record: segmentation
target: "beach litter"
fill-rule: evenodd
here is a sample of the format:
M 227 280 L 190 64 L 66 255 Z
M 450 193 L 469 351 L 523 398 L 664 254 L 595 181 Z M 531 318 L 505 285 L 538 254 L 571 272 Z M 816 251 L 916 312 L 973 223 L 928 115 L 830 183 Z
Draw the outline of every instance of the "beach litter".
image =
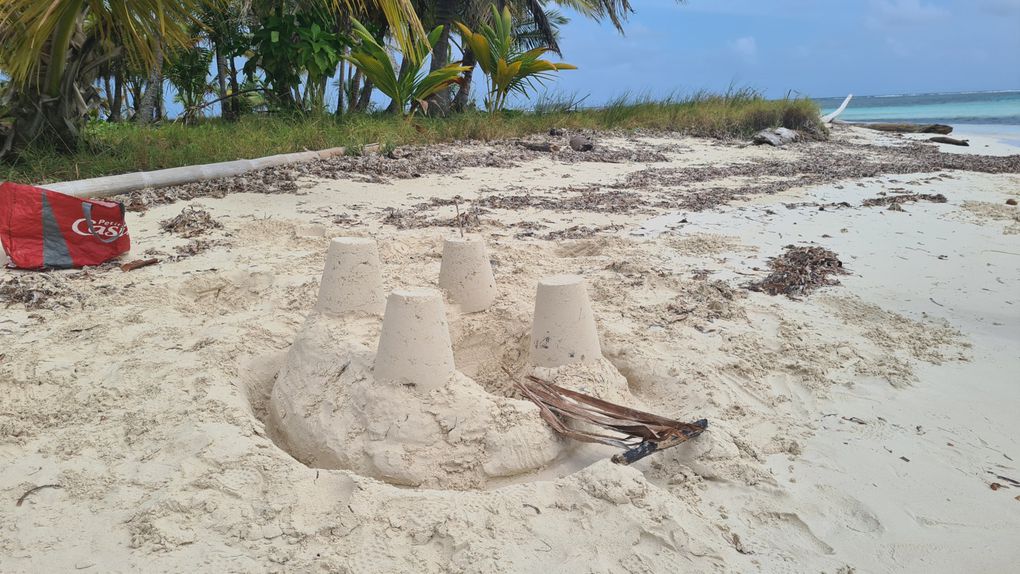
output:
M 685 423 L 616 404 L 558 386 L 534 376 L 527 376 L 527 382 L 517 382 L 517 388 L 540 409 L 542 418 L 558 433 L 582 442 L 597 443 L 624 448 L 625 452 L 613 456 L 611 460 L 617 464 L 628 465 L 657 452 L 676 446 L 698 436 L 707 429 L 708 422 L 705 418 L 692 423 Z M 617 434 L 609 435 L 587 429 L 592 425 Z M 570 422 L 579 423 L 571 427 Z

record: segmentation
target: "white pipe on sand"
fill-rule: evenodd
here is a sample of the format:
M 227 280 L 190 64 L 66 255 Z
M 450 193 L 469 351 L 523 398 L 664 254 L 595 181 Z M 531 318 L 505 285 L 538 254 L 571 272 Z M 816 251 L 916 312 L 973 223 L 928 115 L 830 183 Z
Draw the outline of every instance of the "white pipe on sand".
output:
M 159 188 L 239 175 L 251 171 L 295 163 L 301 163 L 346 154 L 346 148 L 337 147 L 318 151 L 310 151 L 275 155 L 259 158 L 172 168 L 147 172 L 138 172 L 73 181 L 45 184 L 43 188 L 78 197 L 89 198 L 100 198 L 118 195 L 146 188 Z M 364 151 L 373 151 L 378 148 L 378 143 L 365 146 Z

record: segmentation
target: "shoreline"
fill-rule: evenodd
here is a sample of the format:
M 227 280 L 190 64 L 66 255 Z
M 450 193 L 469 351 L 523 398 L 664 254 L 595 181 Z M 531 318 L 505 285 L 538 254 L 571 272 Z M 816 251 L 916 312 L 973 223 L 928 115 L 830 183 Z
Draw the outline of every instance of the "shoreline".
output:
M 596 153 L 537 154 L 510 143 L 445 145 L 408 149 L 406 158 L 341 158 L 234 179 L 128 195 L 135 256 L 158 257 L 162 263 L 125 274 L 112 266 L 83 271 L 0 275 L 7 308 L 0 374 L 7 381 L 0 421 L 0 494 L 12 502 L 38 484 L 62 485 L 35 492 L 0 522 L 0 547 L 7 571 L 100 567 L 104 570 L 330 570 L 412 572 L 528 572 L 539 559 L 565 572 L 694 570 L 724 572 L 809 570 L 829 572 L 1002 570 L 1020 559 L 1008 536 L 1018 527 L 1016 489 L 986 471 L 1019 479 L 1020 436 L 1008 431 L 1019 396 L 1009 377 L 1019 370 L 1020 274 L 1010 243 L 1020 231 L 1020 214 L 1004 200 L 1020 197 L 1020 157 L 948 156 L 929 145 L 841 127 L 832 141 L 773 148 L 659 134 L 606 135 Z M 435 283 L 441 239 L 462 225 L 486 237 L 500 295 L 493 310 L 449 317 L 456 367 L 493 395 L 508 392 L 503 367 L 517 369 L 525 359 L 536 280 L 549 274 L 580 273 L 586 278 L 606 359 L 624 376 L 635 407 L 683 420 L 710 419 L 704 436 L 626 468 L 604 461 L 614 450 L 588 446 L 554 468 L 487 489 L 447 490 L 397 487 L 347 471 L 308 468 L 274 444 L 265 416 L 267 389 L 313 304 L 326 246 L 333 235 L 377 237 L 386 288 Z M 791 244 L 831 248 L 849 272 L 838 284 L 795 299 L 749 291 L 746 285 L 767 275 L 768 262 Z M 163 227 L 189 207 L 208 212 L 221 228 L 197 220 Z M 69 524 L 82 536 L 57 536 Z

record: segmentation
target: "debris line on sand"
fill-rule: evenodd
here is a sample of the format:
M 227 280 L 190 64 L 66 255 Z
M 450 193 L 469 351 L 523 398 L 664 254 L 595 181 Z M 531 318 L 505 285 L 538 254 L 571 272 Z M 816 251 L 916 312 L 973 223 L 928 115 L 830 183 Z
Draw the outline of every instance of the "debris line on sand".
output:
M 822 247 L 815 246 L 809 247 L 789 245 L 781 256 L 772 258 L 769 263 L 772 272 L 762 280 L 748 285 L 749 290 L 764 292 L 773 296 L 782 294 L 792 298 L 798 295 L 806 295 L 821 286 L 838 285 L 839 281 L 831 275 L 846 274 L 843 264 L 835 253 Z
M 927 201 L 935 203 L 947 203 L 946 195 L 940 194 L 908 194 L 892 195 L 870 198 L 863 201 L 862 205 L 866 207 L 896 204 L 907 202 Z

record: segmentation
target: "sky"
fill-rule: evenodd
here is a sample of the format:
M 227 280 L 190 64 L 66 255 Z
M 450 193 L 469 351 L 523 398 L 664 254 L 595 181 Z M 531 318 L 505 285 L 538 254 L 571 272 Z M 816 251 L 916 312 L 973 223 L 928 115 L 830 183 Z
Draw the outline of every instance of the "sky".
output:
M 578 66 L 580 70 L 563 72 L 547 90 L 564 95 L 589 96 L 584 105 L 597 105 L 627 92 L 657 96 L 701 90 L 724 91 L 731 86 L 756 88 L 775 98 L 791 93 L 814 97 L 995 90 L 1020 89 L 1020 0 L 690 0 L 683 5 L 672 0 L 630 0 L 637 11 L 629 17 L 622 36 L 607 22 L 595 23 L 573 13 L 571 22 L 561 31 L 563 60 Z

